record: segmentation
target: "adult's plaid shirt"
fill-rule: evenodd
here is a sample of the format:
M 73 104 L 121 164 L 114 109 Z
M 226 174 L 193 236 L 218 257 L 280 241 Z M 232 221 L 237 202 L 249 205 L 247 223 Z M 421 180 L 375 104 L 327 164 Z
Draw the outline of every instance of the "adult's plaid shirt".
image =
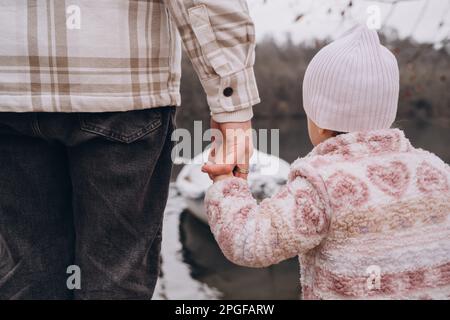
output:
M 254 28 L 245 0 L 22 0 L 0 0 L 0 112 L 93 112 L 122 111 L 174 105 L 180 105 L 181 47 L 182 42 L 204 87 L 213 117 L 220 122 L 249 120 L 252 116 L 252 106 L 260 101 L 253 71 L 255 42 Z

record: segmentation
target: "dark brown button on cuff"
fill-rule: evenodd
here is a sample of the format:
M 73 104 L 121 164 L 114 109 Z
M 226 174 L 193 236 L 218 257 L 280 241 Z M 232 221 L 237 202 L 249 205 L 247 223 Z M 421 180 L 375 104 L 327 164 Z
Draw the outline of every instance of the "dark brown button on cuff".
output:
M 233 88 L 229 87 L 228 87 L 224 89 L 223 93 L 225 97 L 230 97 L 232 96 L 234 92 Z

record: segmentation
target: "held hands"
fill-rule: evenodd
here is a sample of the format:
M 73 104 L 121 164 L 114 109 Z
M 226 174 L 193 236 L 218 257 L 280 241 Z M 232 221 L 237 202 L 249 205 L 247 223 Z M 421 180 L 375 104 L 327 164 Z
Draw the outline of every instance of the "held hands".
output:
M 253 152 L 252 126 L 251 121 L 241 122 L 218 123 L 211 119 L 211 128 L 213 129 L 212 146 L 208 161 L 202 168 L 203 172 L 207 173 L 214 182 L 231 177 L 235 176 L 246 180 L 248 175 L 249 165 L 250 158 Z

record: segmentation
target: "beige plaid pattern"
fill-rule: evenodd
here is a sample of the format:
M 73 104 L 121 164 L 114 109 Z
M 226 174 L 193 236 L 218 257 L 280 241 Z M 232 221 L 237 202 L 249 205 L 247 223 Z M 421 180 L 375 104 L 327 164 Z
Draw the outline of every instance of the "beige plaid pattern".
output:
M 54 112 L 96 112 L 133 110 L 172 105 L 180 105 L 181 47 L 182 42 L 204 87 L 213 117 L 218 121 L 246 120 L 252 117 L 251 107 L 260 101 L 253 71 L 255 56 L 255 33 L 245 0 L 14 0 L 0 0 L 0 112 L 25 112 L 35 111 Z M 70 28 L 67 20 L 73 18 L 71 8 L 74 4 L 79 10 L 79 28 Z M 232 95 L 224 94 L 225 88 L 232 88 Z

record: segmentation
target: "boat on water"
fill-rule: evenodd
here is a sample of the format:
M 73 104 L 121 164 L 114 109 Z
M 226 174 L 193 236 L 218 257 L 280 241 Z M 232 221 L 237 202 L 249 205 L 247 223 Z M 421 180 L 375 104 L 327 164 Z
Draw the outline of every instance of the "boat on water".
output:
M 288 163 L 278 157 L 260 151 L 255 149 L 250 161 L 250 172 L 248 178 L 248 182 L 253 196 L 259 201 L 271 196 L 277 192 L 281 186 L 286 183 L 288 176 L 290 167 Z M 204 197 L 207 190 L 212 184 L 207 174 L 203 173 L 201 169 L 205 159 L 208 159 L 209 149 L 194 158 L 190 164 L 186 164 L 178 175 L 175 185 L 177 189 L 186 201 L 187 211 L 205 223 L 207 220 L 204 205 Z

